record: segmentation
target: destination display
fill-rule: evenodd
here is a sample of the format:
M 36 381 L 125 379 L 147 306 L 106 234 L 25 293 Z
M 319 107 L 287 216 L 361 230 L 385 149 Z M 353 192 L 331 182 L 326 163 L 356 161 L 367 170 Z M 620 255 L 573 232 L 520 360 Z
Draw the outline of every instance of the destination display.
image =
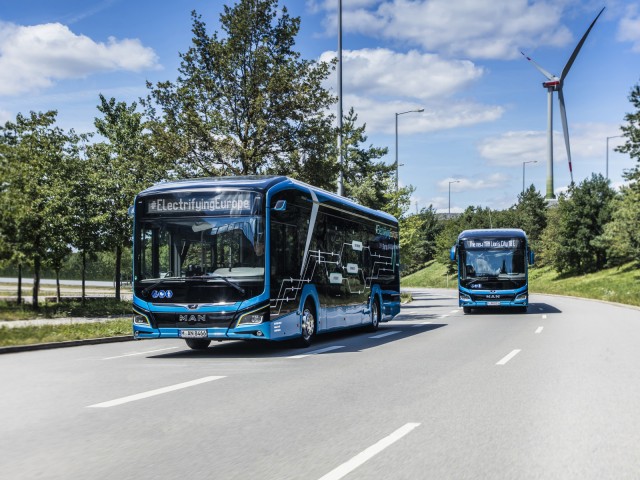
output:
M 509 239 L 501 238 L 499 239 L 468 239 L 464 240 L 464 245 L 465 249 L 507 249 L 512 250 L 517 249 L 521 247 L 521 239 Z
M 255 192 L 239 192 L 208 192 L 204 194 L 192 194 L 185 196 L 168 195 L 155 197 L 151 199 L 145 200 L 146 207 L 144 210 L 147 215 L 212 215 L 216 216 L 225 215 L 250 215 L 257 214 L 261 203 L 259 194 Z

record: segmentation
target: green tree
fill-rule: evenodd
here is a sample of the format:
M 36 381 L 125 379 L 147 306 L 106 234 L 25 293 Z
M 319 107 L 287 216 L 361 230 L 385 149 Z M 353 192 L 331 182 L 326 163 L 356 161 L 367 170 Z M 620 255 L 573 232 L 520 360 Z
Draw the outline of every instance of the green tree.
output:
M 551 233 L 543 236 L 545 257 L 559 272 L 578 273 L 586 273 L 604 268 L 607 262 L 607 248 L 598 238 L 603 234 L 605 226 L 611 219 L 612 213 L 612 201 L 615 196 L 615 191 L 609 186 L 609 181 L 599 174 L 592 174 L 591 178 L 569 188 L 568 195 L 559 197 L 557 208 L 557 215 L 548 216 L 548 227 Z
M 531 246 L 536 251 L 539 247 L 540 241 L 542 233 L 546 227 L 547 221 L 547 205 L 543 196 L 531 185 L 523 194 L 518 195 L 518 202 L 513 209 L 515 214 L 512 227 L 516 228 L 520 228 L 525 231 Z
M 635 109 L 635 111 L 625 115 L 626 125 L 620 126 L 626 143 L 616 148 L 616 151 L 629 154 L 631 158 L 636 159 L 636 166 L 625 173 L 625 178 L 635 184 L 634 188 L 640 188 L 640 83 L 633 87 L 629 96 L 629 100 Z
M 168 81 L 149 86 L 150 94 L 144 102 L 157 146 L 167 158 L 175 159 L 175 171 L 182 176 L 244 175 L 291 171 L 292 175 L 316 185 L 335 189 L 337 170 L 335 156 L 327 155 L 335 141 L 335 130 L 332 126 L 333 117 L 325 112 L 336 100 L 321 85 L 331 72 L 329 63 L 303 60 L 294 49 L 295 39 L 300 27 L 300 19 L 289 15 L 286 8 L 279 9 L 278 0 L 241 0 L 231 7 L 225 6 L 220 18 L 222 33 L 209 35 L 200 14 L 192 13 L 192 46 L 181 57 L 178 80 L 174 83 Z
M 68 146 L 71 139 L 64 131 L 55 125 L 57 112 L 49 111 L 45 113 L 31 112 L 28 117 L 18 113 L 15 122 L 7 122 L 0 130 L 3 159 L 1 163 L 3 184 L 2 197 L 3 217 L 2 226 L 4 242 L 9 242 L 14 252 L 14 257 L 20 261 L 24 259 L 33 267 L 34 277 L 32 299 L 32 305 L 36 310 L 39 305 L 38 300 L 41 272 L 44 262 L 64 254 L 64 238 L 68 228 L 65 223 L 64 198 L 70 194 L 65 187 L 64 180 L 67 176 Z
M 123 248 L 130 245 L 132 236 L 132 221 L 128 214 L 129 207 L 133 205 L 135 195 L 145 188 L 162 179 L 165 175 L 165 166 L 154 153 L 142 114 L 136 111 L 137 105 L 134 101 L 130 106 L 123 102 L 118 102 L 113 98 L 108 100 L 100 94 L 100 104 L 97 108 L 103 114 L 103 118 L 95 118 L 95 125 L 99 134 L 106 138 L 108 142 L 98 143 L 92 146 L 89 153 L 99 176 L 93 187 L 97 198 L 99 212 L 96 219 L 99 229 L 97 233 L 103 240 L 104 247 L 112 249 L 115 253 L 115 298 L 120 300 L 120 287 L 122 256 Z
M 401 258 L 403 265 L 403 274 L 410 274 L 424 267 L 427 263 L 435 258 L 437 251 L 436 239 L 443 227 L 443 223 L 439 221 L 435 209 L 431 206 L 428 208 L 423 208 L 418 213 L 401 218 L 400 241 Z

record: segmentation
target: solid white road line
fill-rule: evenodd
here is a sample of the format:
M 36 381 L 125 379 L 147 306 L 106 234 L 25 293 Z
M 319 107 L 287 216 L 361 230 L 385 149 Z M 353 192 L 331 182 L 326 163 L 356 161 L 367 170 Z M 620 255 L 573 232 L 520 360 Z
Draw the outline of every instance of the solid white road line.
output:
M 119 356 L 107 357 L 102 360 L 108 360 L 127 357 L 131 356 L 144 355 L 146 354 L 175 349 L 179 348 L 177 347 L 167 347 L 169 348 L 165 348 L 140 352 L 133 353 L 121 355 Z
M 400 331 L 390 331 L 369 337 L 371 339 L 377 339 L 400 333 Z
M 537 334 L 541 333 L 544 327 L 543 326 L 540 326 L 536 329 L 535 333 Z
M 388 436 L 384 438 L 341 465 L 327 474 L 320 478 L 320 480 L 337 480 L 341 479 L 373 457 L 409 433 L 414 429 L 420 425 L 420 423 L 407 423 Z
M 504 365 L 514 357 L 522 350 L 520 349 L 515 349 L 503 358 L 498 362 L 497 361 L 496 365 Z
M 87 408 L 106 408 L 119 405 L 126 403 L 143 399 L 178 390 L 224 378 L 224 376 L 209 376 L 203 378 L 190 381 L 141 393 L 109 401 L 88 406 Z
M 285 357 L 287 358 L 294 359 L 303 358 L 314 355 L 338 349 L 344 348 L 344 346 L 330 346 L 332 347 L 328 347 L 310 352 L 306 354 L 302 354 L 293 356 Z

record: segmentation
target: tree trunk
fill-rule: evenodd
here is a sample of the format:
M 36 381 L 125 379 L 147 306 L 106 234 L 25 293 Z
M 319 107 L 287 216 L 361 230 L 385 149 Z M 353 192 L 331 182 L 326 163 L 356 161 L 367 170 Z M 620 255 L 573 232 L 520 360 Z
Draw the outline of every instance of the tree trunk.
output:
M 85 290 L 86 268 L 86 252 L 84 249 L 82 252 L 82 270 L 81 274 L 82 284 L 82 288 L 81 301 L 82 305 L 85 305 Z
M 22 305 L 22 264 L 23 263 L 19 262 L 18 267 L 18 277 L 17 298 L 17 303 L 19 306 Z
M 119 302 L 121 299 L 121 267 L 122 248 L 119 244 L 116 248 L 116 252 L 115 279 L 115 299 Z
M 38 296 L 40 282 L 41 268 L 41 260 L 39 256 L 40 255 L 36 255 L 34 259 L 34 278 L 32 298 L 32 307 L 35 311 L 39 309 Z
M 60 303 L 61 301 L 61 296 L 60 281 L 59 276 L 60 278 L 60 268 L 56 269 L 56 282 L 57 298 L 57 302 Z

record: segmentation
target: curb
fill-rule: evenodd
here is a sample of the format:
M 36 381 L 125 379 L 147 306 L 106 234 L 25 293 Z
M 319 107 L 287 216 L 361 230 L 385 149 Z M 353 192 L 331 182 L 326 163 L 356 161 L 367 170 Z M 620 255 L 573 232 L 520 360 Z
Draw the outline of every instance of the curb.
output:
M 39 350 L 87 345 L 133 341 L 134 337 L 130 334 L 125 336 L 105 337 L 101 338 L 87 339 L 70 341 L 46 343 L 0 347 L 0 354 Z

